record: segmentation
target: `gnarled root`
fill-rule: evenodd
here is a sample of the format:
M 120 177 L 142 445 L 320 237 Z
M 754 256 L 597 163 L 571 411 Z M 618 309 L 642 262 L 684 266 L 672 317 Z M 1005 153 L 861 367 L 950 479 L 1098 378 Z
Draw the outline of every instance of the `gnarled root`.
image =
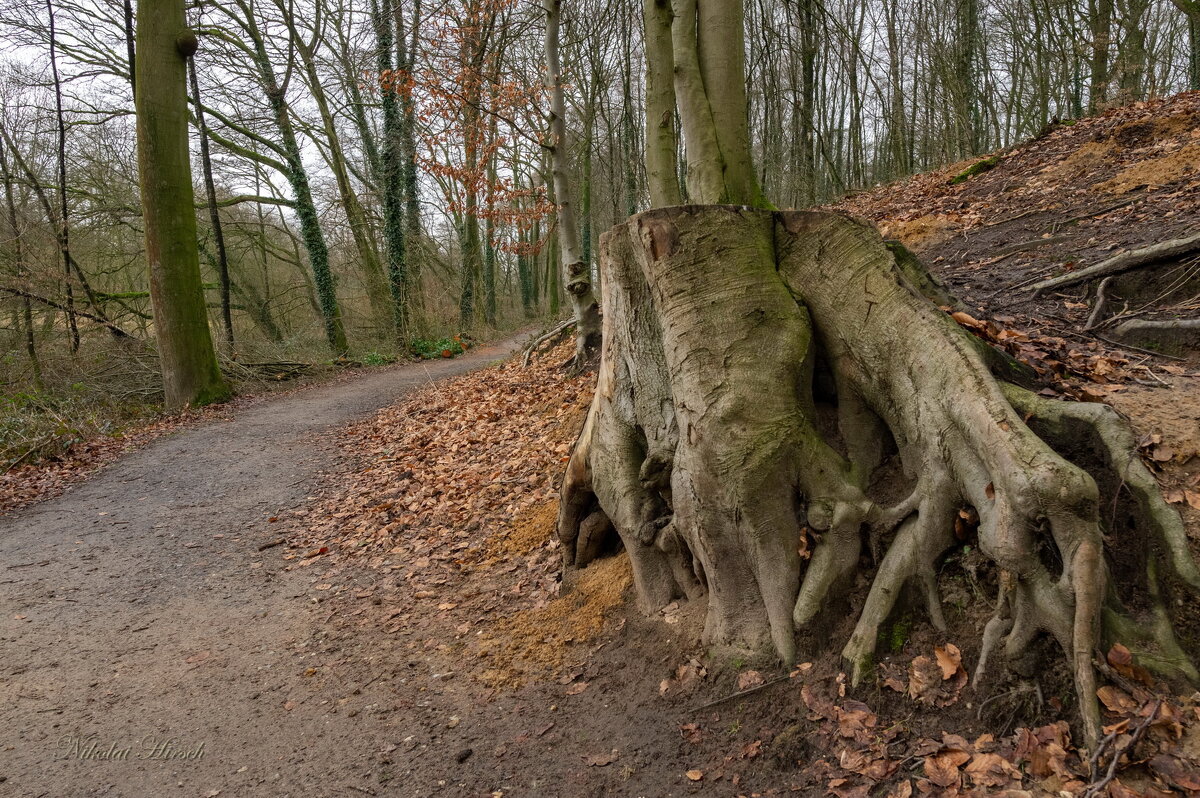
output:
M 1101 619 L 1132 617 L 1114 600 L 1101 537 L 1100 496 L 1122 486 L 1134 497 L 1138 521 L 1164 553 L 1173 577 L 1193 587 L 1200 581 L 1177 515 L 1158 497 L 1156 484 L 1131 453 L 1129 433 L 1112 413 L 1049 401 L 999 382 L 993 373 L 1021 374 L 966 333 L 923 295 L 938 288 L 908 259 L 899 264 L 874 230 L 840 215 L 803 212 L 775 213 L 728 207 L 681 207 L 638 214 L 602 237 L 604 341 L 595 400 L 564 477 L 559 530 L 567 566 L 585 564 L 609 519 L 629 552 L 640 602 L 648 611 L 707 588 L 706 640 L 713 646 L 770 647 L 788 663 L 796 656 L 794 629 L 806 627 L 859 568 L 866 535 L 879 563 L 857 625 L 843 651 L 858 682 L 867 672 L 880 628 L 907 583 L 917 584 L 934 625 L 945 629 L 936 576 L 939 559 L 954 544 L 953 519 L 964 506 L 977 511 L 979 548 L 999 567 L 1004 588 L 996 615 L 986 628 L 978 677 L 996 650 L 1014 656 L 1041 632 L 1059 642 L 1074 672 L 1085 735 L 1093 741 L 1099 727 L 1092 660 L 1101 643 Z M 872 476 L 893 450 L 915 489 L 892 507 L 875 504 Z M 1086 428 L 1104 454 L 1099 487 L 1087 470 L 1061 454 L 1079 435 Z M 797 551 L 805 526 L 821 538 L 805 570 Z M 1191 664 L 1171 637 L 1157 636 L 1155 646 L 1169 658 Z M 1154 562 L 1145 537 L 1128 540 Z M 836 403 L 837 430 L 825 409 Z

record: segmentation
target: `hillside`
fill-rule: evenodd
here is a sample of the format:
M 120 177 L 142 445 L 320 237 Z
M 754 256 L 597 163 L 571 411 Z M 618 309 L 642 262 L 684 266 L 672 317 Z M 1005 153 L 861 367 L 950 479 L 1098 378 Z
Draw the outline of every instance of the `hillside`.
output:
M 1194 92 L 1114 110 L 1096 117 L 1053 127 L 1033 141 L 997 154 L 995 167 L 956 183 L 954 179 L 984 158 L 960 163 L 846 198 L 834 207 L 875 221 L 887 237 L 898 239 L 923 258 L 964 301 L 1016 326 L 1070 335 L 1082 331 L 1093 308 L 1098 280 L 1037 298 L 1030 290 L 1038 281 L 1096 264 L 1120 253 L 1200 233 L 1200 93 Z M 1129 272 L 1110 287 L 1109 312 L 1098 333 L 1111 338 L 1119 320 L 1112 317 L 1157 319 L 1200 318 L 1200 248 L 1196 248 L 1186 257 L 1171 258 L 1151 268 Z M 1200 348 L 1200 332 L 1193 332 L 1180 349 Z

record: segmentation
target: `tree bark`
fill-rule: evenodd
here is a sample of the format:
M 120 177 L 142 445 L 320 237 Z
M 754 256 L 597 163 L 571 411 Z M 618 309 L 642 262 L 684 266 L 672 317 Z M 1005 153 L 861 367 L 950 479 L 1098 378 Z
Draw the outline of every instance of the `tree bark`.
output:
M 225 400 L 230 392 L 219 371 L 209 328 L 200 274 L 194 200 L 188 148 L 188 131 L 186 58 L 196 50 L 196 35 L 186 28 L 183 0 L 157 3 L 153 12 L 140 13 L 137 24 L 137 134 L 139 175 L 151 293 L 166 405 L 170 410 Z
M 1090 75 L 1090 99 L 1089 106 L 1092 113 L 1098 113 L 1108 101 L 1109 63 L 1111 44 L 1111 29 L 1113 10 L 1113 0 L 1089 0 L 1089 18 L 1091 42 Z
M 333 173 L 358 258 L 375 324 L 382 337 L 388 338 L 402 332 L 405 324 L 405 302 L 402 272 L 398 291 L 385 276 L 371 228 L 355 188 L 351 181 L 338 130 L 317 68 L 315 48 L 320 38 L 320 11 L 315 23 L 312 42 L 306 42 L 295 25 L 290 9 L 280 0 L 276 4 L 287 23 L 289 35 L 304 67 L 310 93 L 321 119 L 326 145 L 322 149 L 328 166 Z M 404 248 L 401 240 L 400 261 L 404 261 Z
M 643 13 L 646 20 L 646 180 L 650 190 L 650 208 L 663 208 L 667 205 L 677 205 L 684 200 L 680 196 L 676 153 L 679 147 L 679 138 L 673 123 L 676 118 L 676 98 L 674 94 L 674 58 L 671 47 L 671 0 L 647 0 Z
M 284 174 L 292 189 L 295 200 L 294 209 L 299 220 L 301 234 L 313 274 L 322 322 L 327 343 L 336 356 L 347 352 L 348 345 L 337 294 L 337 280 L 330 266 L 328 246 L 319 219 L 284 88 L 279 85 L 252 8 L 243 0 L 234 0 L 243 17 L 237 20 L 250 41 L 246 44 L 253 55 L 256 70 L 280 137 L 279 151 L 285 162 L 272 164 Z
M 565 284 L 576 323 L 576 366 L 581 367 L 599 349 L 601 328 L 598 303 L 592 290 L 589 265 L 583 257 L 578 225 L 574 210 L 569 172 L 565 118 L 565 103 L 560 62 L 559 43 L 561 20 L 561 0 L 545 0 L 544 7 L 547 18 L 545 45 L 547 80 L 551 93 L 549 149 L 558 223 L 556 233 L 560 250 Z

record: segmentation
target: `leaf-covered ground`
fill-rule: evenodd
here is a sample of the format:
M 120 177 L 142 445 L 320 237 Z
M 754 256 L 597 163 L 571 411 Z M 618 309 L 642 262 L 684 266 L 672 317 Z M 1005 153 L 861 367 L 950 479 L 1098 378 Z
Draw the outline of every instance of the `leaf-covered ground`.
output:
M 474 732 L 494 741 L 468 763 L 479 768 L 513 766 L 544 778 L 547 766 L 530 748 L 555 749 L 557 795 L 651 794 L 1010 795 L 1168 795 L 1200 790 L 1200 694 L 1175 694 L 1131 664 L 1121 647 L 1108 653 L 1111 682 L 1101 690 L 1109 737 L 1095 759 L 1074 746 L 1069 678 L 1022 679 L 977 690 L 968 680 L 975 652 L 968 647 L 991 589 L 985 563 L 966 546 L 946 561 L 943 586 L 953 620 L 949 635 L 936 635 L 918 615 L 898 619 L 882 649 L 877 683 L 851 691 L 832 648 L 809 647 L 809 661 L 789 673 L 767 663 L 711 662 L 699 644 L 700 608 L 674 604 L 655 618 L 642 618 L 628 602 L 629 568 L 619 551 L 586 569 L 563 591 L 554 532 L 556 482 L 588 404 L 592 374 L 567 379 L 557 366 L 570 354 L 562 347 L 522 369 L 516 361 L 436 384 L 343 432 L 344 461 L 323 497 L 296 511 L 284 559 L 310 573 L 313 594 L 341 630 L 338 645 L 360 646 L 364 637 L 382 635 L 387 656 L 415 661 L 433 677 L 450 674 L 455 687 L 413 679 L 414 686 L 478 706 Z M 960 322 L 1034 363 L 1047 377 L 1047 390 L 1079 397 L 1096 386 L 1130 385 L 1133 372 L 1121 354 L 1058 352 L 1057 343 L 966 316 Z M 1195 440 L 1180 441 L 1158 432 L 1143 436 L 1147 461 L 1169 470 L 1196 459 Z M 1183 485 L 1167 492 L 1189 511 L 1197 489 Z M 514 704 L 525 708 L 516 728 L 502 718 Z M 510 781 L 511 794 L 530 794 L 530 779 Z M 594 740 L 597 724 L 610 730 L 611 745 Z M 482 777 L 462 765 L 463 788 Z M 1179 366 L 1177 379 L 1190 380 L 1191 370 Z

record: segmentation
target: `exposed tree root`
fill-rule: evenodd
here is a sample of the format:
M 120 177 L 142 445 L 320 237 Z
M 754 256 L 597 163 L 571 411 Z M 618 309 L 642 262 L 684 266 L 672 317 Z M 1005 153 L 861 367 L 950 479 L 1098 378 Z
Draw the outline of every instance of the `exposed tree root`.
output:
M 1163 241 L 1153 245 L 1124 252 L 1094 265 L 1034 284 L 1028 289 L 1038 295 L 1054 290 L 1103 277 L 1130 271 L 1134 269 L 1168 260 L 1181 258 L 1200 250 L 1200 233 L 1182 238 Z
M 1114 412 L 1102 406 L 1051 402 L 996 379 L 1025 377 L 1023 370 L 960 328 L 926 296 L 947 307 L 956 303 L 912 258 L 894 256 L 872 228 L 839 215 L 708 206 L 661 209 L 633 217 L 601 239 L 604 342 L 595 399 L 563 480 L 559 525 L 566 566 L 585 566 L 609 520 L 631 557 L 639 601 L 646 610 L 708 591 L 705 637 L 711 647 L 771 648 L 787 663 L 796 657 L 795 630 L 809 627 L 860 568 L 864 538 L 879 562 L 855 628 L 843 652 L 857 683 L 870 671 L 878 634 L 907 584 L 918 586 L 934 626 L 946 628 L 937 585 L 938 560 L 954 545 L 953 521 L 963 507 L 978 513 L 978 546 L 999 568 L 1001 590 L 994 618 L 987 624 L 976 678 L 982 678 L 997 651 L 1014 658 L 1041 632 L 1054 636 L 1071 662 L 1086 736 L 1093 743 L 1100 728 L 1092 661 L 1105 633 L 1125 640 L 1135 626 L 1143 657 L 1159 656 L 1173 674 L 1194 679 L 1195 671 L 1173 636 L 1167 604 L 1152 597 L 1127 610 L 1105 564 L 1101 511 L 1123 489 L 1132 499 L 1134 530 L 1118 539 L 1152 569 L 1160 550 L 1173 581 L 1197 589 L 1200 583 L 1178 516 L 1162 500 L 1152 477 L 1133 456 L 1131 435 Z M 898 502 L 877 504 L 879 466 L 895 455 L 907 479 Z M 820 537 L 805 568 L 797 551 L 805 527 Z M 1094 457 L 1070 461 L 1086 438 Z M 836 427 L 825 409 L 836 405 Z

